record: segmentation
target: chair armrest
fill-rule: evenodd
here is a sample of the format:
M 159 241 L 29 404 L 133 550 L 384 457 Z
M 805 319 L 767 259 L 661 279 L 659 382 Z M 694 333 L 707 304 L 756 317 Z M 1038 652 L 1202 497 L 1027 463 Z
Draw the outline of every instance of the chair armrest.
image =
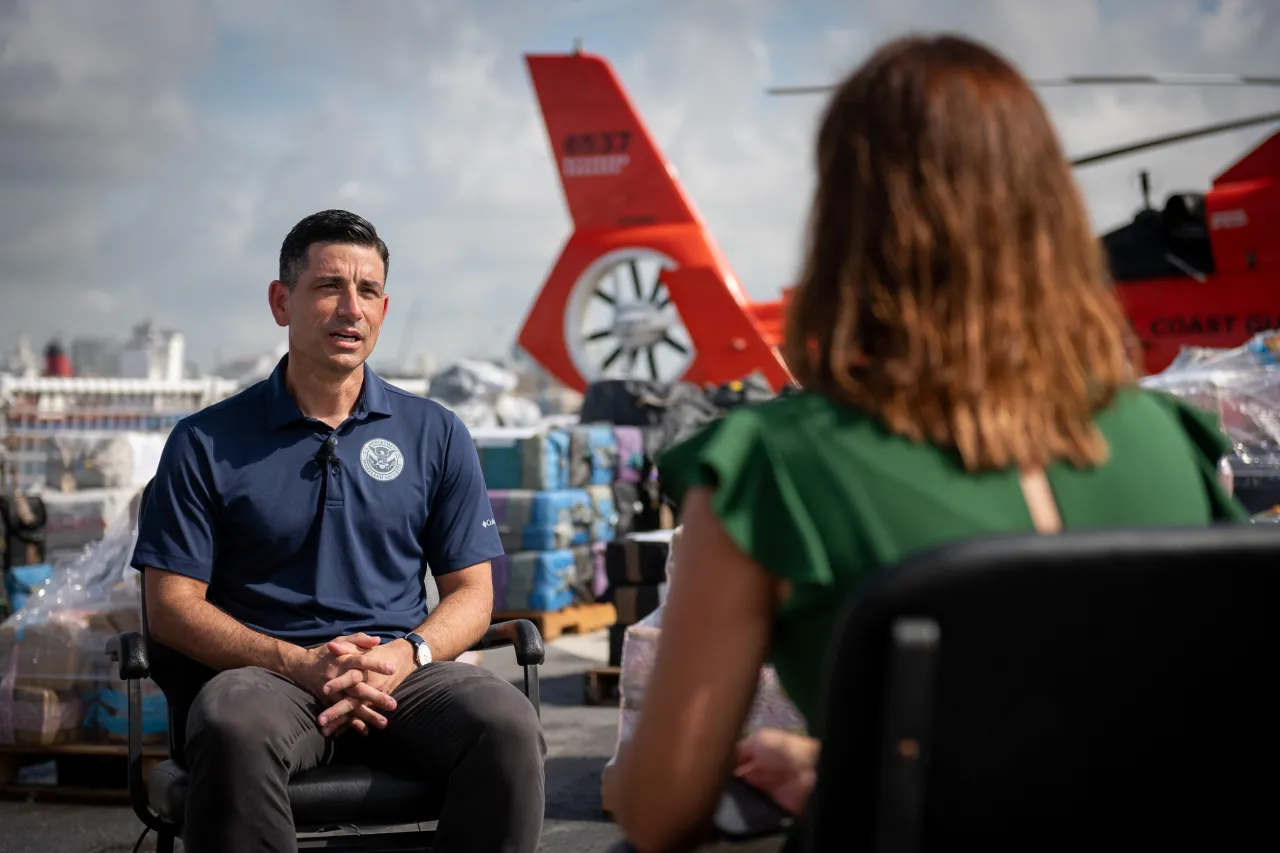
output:
M 149 660 L 145 644 L 141 635 L 136 632 L 119 633 L 108 640 L 105 652 L 112 661 L 119 663 L 119 676 L 121 680 L 141 680 L 149 677 Z
M 141 680 L 149 678 L 149 660 L 143 636 L 136 632 L 124 632 L 111 637 L 106 644 L 105 653 L 114 662 L 118 663 L 120 679 L 127 682 L 127 753 L 126 776 L 129 801 L 134 813 L 144 825 L 158 833 L 175 833 L 181 828 L 162 817 L 151 808 L 143 771 L 142 714 Z
M 531 621 L 524 619 L 516 619 L 492 624 L 481 639 L 470 650 L 477 651 L 510 646 L 514 647 L 517 663 L 522 666 L 541 665 L 545 660 L 545 651 L 541 635 L 537 628 Z

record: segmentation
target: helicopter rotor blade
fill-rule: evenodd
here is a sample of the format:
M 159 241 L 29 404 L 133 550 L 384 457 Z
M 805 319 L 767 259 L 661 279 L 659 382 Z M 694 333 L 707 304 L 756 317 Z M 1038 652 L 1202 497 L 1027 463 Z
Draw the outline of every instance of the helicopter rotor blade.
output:
M 1259 125 L 1280 121 L 1280 112 L 1276 112 L 1205 126 L 1191 130 L 1149 139 L 1071 159 L 1072 167 L 1089 165 L 1145 150 Z
M 806 85 L 790 86 L 770 87 L 766 89 L 766 94 L 773 95 L 796 95 L 819 94 L 832 91 L 836 88 L 836 84 L 823 84 L 819 85 Z
M 1053 88 L 1094 85 L 1147 85 L 1170 86 L 1201 86 L 1280 87 L 1280 77 L 1251 75 L 1209 74 L 1168 74 L 1079 75 L 1070 75 L 1058 78 L 1040 78 L 1028 80 L 1031 84 L 1038 87 Z M 771 95 L 806 95 L 819 94 L 832 91 L 836 88 L 835 84 L 770 87 L 765 92 Z
M 1250 86 L 1273 87 L 1280 86 L 1280 77 L 1219 74 L 1128 74 L 1124 75 L 1071 75 L 1060 78 L 1044 78 L 1030 80 L 1033 85 L 1041 87 L 1060 87 L 1082 85 L 1151 85 L 1174 86 Z

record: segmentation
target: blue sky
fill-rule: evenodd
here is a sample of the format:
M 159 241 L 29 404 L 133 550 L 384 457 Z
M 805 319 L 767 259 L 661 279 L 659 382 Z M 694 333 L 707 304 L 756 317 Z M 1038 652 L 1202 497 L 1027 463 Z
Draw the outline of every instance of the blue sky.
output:
M 348 206 L 377 223 L 393 250 L 392 307 L 378 355 L 432 354 L 442 359 L 505 350 L 568 233 L 569 223 L 521 56 L 528 51 L 569 51 L 575 39 L 611 60 L 752 297 L 772 298 L 794 273 L 810 182 L 811 132 L 822 98 L 766 98 L 768 84 L 832 82 L 883 39 L 914 29 L 954 29 L 982 39 L 1013 58 L 1029 75 L 1166 71 L 1280 74 L 1280 7 L 1272 0 L 892 0 L 699 0 L 446 0 L 357 4 L 335 0 L 142 0 L 15 0 L 0 4 L 0 289 L 0 343 L 26 331 L 38 347 L 52 335 L 124 335 L 142 318 L 184 330 L 198 365 L 272 349 L 282 338 L 264 303 L 280 240 L 298 218 L 321 207 Z M 1044 98 L 1071 154 L 1204 122 L 1275 110 L 1280 91 L 1125 90 L 1045 91 Z M 1138 203 L 1137 170 L 1150 168 L 1156 193 L 1199 187 L 1268 132 L 1255 129 L 1120 161 L 1078 173 L 1098 228 L 1126 221 Z

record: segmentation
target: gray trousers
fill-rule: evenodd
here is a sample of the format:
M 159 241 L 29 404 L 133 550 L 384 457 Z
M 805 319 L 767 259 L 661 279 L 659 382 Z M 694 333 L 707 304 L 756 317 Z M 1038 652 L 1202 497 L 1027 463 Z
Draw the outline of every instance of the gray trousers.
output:
M 529 701 L 518 688 L 480 667 L 456 662 L 435 662 L 414 670 L 394 692 L 397 710 L 383 713 L 389 724 L 364 736 L 349 729 L 333 738 L 324 738 L 315 720 L 324 707 L 302 688 L 269 670 L 253 667 L 220 672 L 201 688 L 188 714 L 185 754 L 190 776 L 182 842 L 188 853 L 239 853 L 296 851 L 296 833 L 287 794 L 288 779 L 294 774 L 334 761 L 355 761 L 429 783 L 443 794 L 435 849 L 439 851 L 534 853 L 539 844 L 545 806 L 543 762 L 546 750 L 541 725 Z

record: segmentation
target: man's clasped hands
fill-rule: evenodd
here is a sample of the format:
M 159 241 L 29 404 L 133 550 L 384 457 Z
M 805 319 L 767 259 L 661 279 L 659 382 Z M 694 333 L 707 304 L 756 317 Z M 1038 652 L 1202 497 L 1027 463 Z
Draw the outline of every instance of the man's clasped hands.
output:
M 385 712 L 395 711 L 396 703 L 392 694 L 414 668 L 412 645 L 406 641 L 381 642 L 378 637 L 359 633 L 338 637 L 328 643 L 305 650 L 285 675 L 328 707 L 316 719 L 326 737 L 338 734 L 349 727 L 365 735 L 371 726 L 384 728 L 388 722 L 379 709 Z

